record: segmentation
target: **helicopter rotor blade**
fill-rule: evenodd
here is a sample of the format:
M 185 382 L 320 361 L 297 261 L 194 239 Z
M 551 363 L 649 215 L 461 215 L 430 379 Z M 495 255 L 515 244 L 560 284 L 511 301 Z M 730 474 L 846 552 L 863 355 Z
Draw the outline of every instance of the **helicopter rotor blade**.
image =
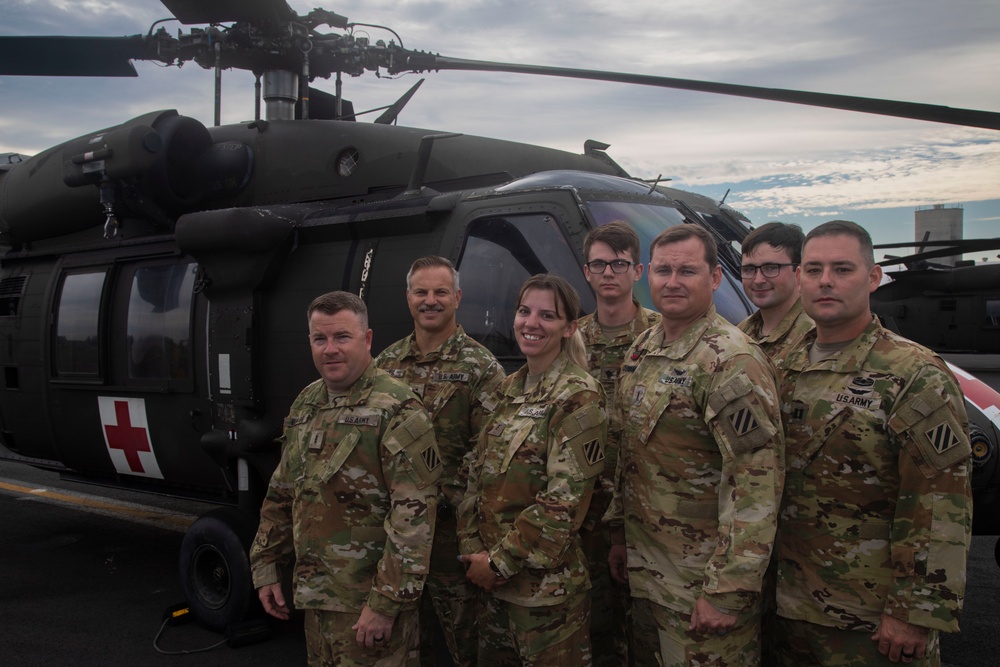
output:
M 407 63 L 413 71 L 438 70 L 483 71 L 541 75 L 643 85 L 711 93 L 859 112 L 987 129 L 1000 130 L 1000 113 L 901 101 L 774 88 L 615 72 L 461 59 L 423 53 L 409 52 Z M 400 72 L 410 68 L 398 66 Z
M 141 35 L 122 37 L 29 36 L 7 36 L 0 38 L 0 75 L 134 77 L 138 75 L 130 60 L 150 58 L 149 50 Z
M 287 21 L 296 16 L 284 0 L 159 0 L 183 25 L 245 21 Z

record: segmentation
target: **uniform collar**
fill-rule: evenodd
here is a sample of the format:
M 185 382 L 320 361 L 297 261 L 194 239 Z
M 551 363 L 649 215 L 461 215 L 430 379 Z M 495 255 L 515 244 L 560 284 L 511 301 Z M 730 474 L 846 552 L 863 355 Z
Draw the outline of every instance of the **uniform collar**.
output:
M 680 337 L 664 347 L 664 334 L 662 321 L 654 326 L 645 344 L 648 354 L 662 356 L 676 360 L 686 357 L 698 343 L 709 327 L 713 324 L 718 317 L 714 303 L 704 315 L 690 324 Z
M 457 325 L 456 331 L 436 349 L 422 355 L 416 344 L 415 332 L 411 332 L 411 334 L 402 340 L 401 359 L 412 358 L 412 359 L 453 361 L 458 359 L 464 342 L 465 333 L 461 325 Z
M 548 394 L 554 389 L 561 388 L 560 378 L 563 374 L 570 361 L 565 351 L 560 351 L 559 355 L 552 362 L 528 396 L 523 396 L 523 392 L 525 381 L 528 375 L 528 368 L 526 363 L 513 376 L 513 380 L 506 386 L 505 395 L 513 399 L 522 398 L 528 401 L 536 400 Z
M 877 317 L 873 315 L 872 320 L 861 334 L 851 342 L 832 358 L 821 361 L 816 367 L 840 373 L 856 373 L 861 371 L 874 346 L 885 330 L 881 325 Z M 810 367 L 808 350 L 816 342 L 816 329 L 814 325 L 797 346 L 789 353 L 787 367 L 792 370 L 804 370 Z

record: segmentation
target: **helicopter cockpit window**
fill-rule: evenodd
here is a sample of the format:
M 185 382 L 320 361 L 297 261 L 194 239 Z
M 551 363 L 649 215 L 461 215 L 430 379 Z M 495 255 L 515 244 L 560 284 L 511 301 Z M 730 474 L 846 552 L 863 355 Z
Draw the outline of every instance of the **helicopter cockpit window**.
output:
M 132 282 L 127 318 L 127 348 L 128 374 L 130 378 L 144 380 L 181 380 L 191 377 L 191 305 L 195 275 L 195 263 L 140 267 L 135 271 Z
M 543 213 L 484 218 L 474 221 L 469 227 L 464 250 L 458 264 L 463 298 L 457 313 L 458 320 L 468 334 L 491 349 L 497 357 L 520 357 L 521 353 L 513 337 L 513 321 L 518 293 L 523 282 L 532 275 L 546 272 L 555 273 L 569 280 L 580 294 L 584 312 L 591 312 L 595 306 L 592 292 L 585 280 L 576 254 L 567 242 L 554 217 Z
M 631 202 L 613 201 L 588 201 L 587 205 L 596 223 L 601 226 L 615 220 L 624 220 L 631 224 L 639 236 L 641 248 L 640 259 L 647 268 L 650 257 L 650 244 L 659 233 L 671 226 L 684 223 L 686 217 L 674 207 Z M 714 297 L 717 312 L 731 322 L 737 323 L 749 316 L 751 310 L 743 296 L 741 283 L 735 273 L 727 270 L 724 263 L 723 279 Z M 634 295 L 647 308 L 653 308 L 649 292 L 648 282 L 645 275 L 635 286 Z
M 59 293 L 56 317 L 56 335 L 54 345 L 54 375 L 63 378 L 98 378 L 100 373 L 99 360 L 99 319 L 101 301 L 106 272 L 102 271 L 66 274 Z

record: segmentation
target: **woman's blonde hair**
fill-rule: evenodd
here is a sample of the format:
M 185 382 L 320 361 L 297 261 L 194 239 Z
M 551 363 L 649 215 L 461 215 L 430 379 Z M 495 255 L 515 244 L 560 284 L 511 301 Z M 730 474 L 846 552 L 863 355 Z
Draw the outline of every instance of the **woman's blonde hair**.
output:
M 527 290 L 532 289 L 548 290 L 555 295 L 556 314 L 568 322 L 576 322 L 580 312 L 580 298 L 574 287 L 562 277 L 549 273 L 535 274 L 524 282 L 520 290 L 517 302 L 519 307 Z M 587 360 L 586 347 L 581 333 L 578 327 L 572 336 L 561 341 L 561 349 L 566 352 L 572 362 L 586 370 Z

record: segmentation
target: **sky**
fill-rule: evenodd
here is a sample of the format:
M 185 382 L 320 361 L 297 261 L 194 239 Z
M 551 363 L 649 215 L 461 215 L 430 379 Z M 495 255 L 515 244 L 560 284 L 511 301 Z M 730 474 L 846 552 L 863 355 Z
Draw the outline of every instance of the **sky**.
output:
M 434 72 L 418 75 L 345 77 L 344 92 L 358 110 L 391 104 L 422 76 L 427 80 L 399 118 L 401 125 L 486 136 L 580 152 L 588 138 L 610 143 L 609 155 L 635 177 L 672 179 L 669 185 L 726 201 L 758 224 L 776 219 L 810 228 L 830 219 L 852 219 L 868 228 L 877 244 L 914 240 L 914 209 L 940 204 L 963 207 L 965 238 L 1000 236 L 1000 132 L 693 92 L 515 74 Z M 1000 1 L 980 0 L 657 0 L 548 2 L 541 0 L 326 0 L 323 7 L 356 22 L 391 26 L 406 47 L 461 58 L 605 70 L 910 101 L 1000 112 Z M 138 78 L 0 77 L 0 152 L 36 153 L 53 145 L 157 109 L 173 108 L 210 126 L 213 118 L 213 74 L 191 62 L 179 69 L 137 61 Z M 127 35 L 145 33 L 152 22 L 170 15 L 158 0 L 0 0 L 0 35 Z M 223 124 L 250 120 L 253 115 L 253 75 L 229 70 L 223 74 Z M 289 0 L 289 6 L 304 16 L 321 0 Z M 357 27 L 376 40 L 394 38 L 384 30 Z M 312 85 L 332 93 L 334 81 L 319 79 Z M 180 23 L 165 24 L 175 35 Z

